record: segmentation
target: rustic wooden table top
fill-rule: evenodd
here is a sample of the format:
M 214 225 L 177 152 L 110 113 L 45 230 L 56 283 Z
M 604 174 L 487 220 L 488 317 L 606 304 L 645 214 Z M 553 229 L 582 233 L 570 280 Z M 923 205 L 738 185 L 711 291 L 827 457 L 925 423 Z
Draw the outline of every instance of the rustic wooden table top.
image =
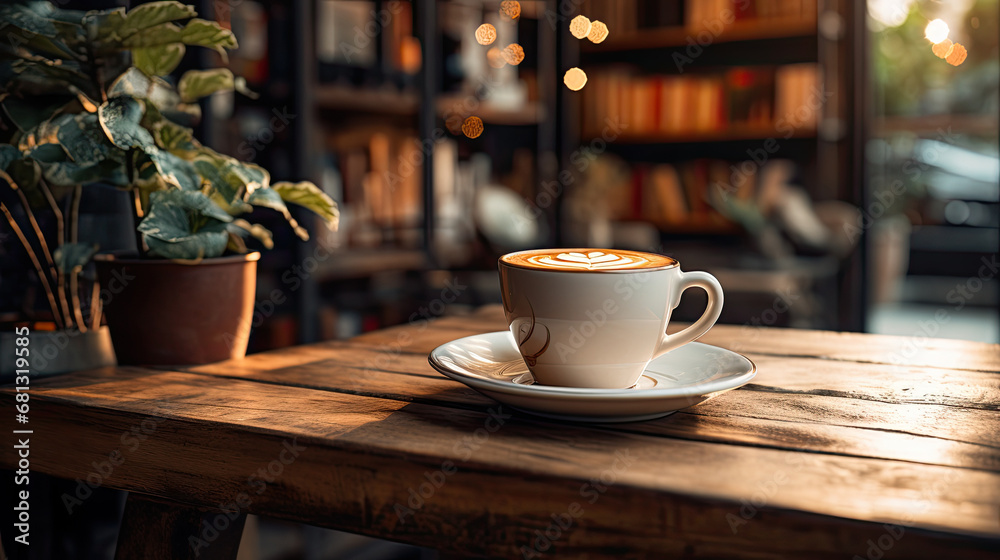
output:
M 254 355 L 242 360 L 172 371 L 125 367 L 86 371 L 31 383 L 31 469 L 70 479 L 85 479 L 101 467 L 101 484 L 181 506 L 255 513 L 442 549 L 462 556 L 618 558 L 706 557 L 805 558 L 997 558 L 1000 541 L 1000 346 L 960 341 L 716 325 L 701 341 L 745 353 L 760 369 L 751 384 L 665 418 L 642 423 L 585 426 L 548 421 L 517 413 L 430 369 L 427 353 L 455 337 L 504 329 L 500 307 L 487 307 L 470 316 L 451 317 L 373 332 L 345 342 L 331 342 Z M 10 411 L 15 392 L 10 386 L 0 389 L 0 401 Z M 15 449 L 0 449 L 3 467 L 16 465 Z M 137 508 L 125 520 L 169 514 Z M 181 558 L 183 550 L 168 554 L 134 553 L 134 557 Z M 112 472 L 100 466 L 112 458 Z

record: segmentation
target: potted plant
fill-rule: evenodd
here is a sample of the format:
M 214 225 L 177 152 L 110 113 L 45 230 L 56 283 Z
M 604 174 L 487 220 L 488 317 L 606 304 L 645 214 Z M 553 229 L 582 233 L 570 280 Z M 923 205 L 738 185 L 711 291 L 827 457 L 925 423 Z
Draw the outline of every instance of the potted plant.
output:
M 119 362 L 151 364 L 201 363 L 244 356 L 252 311 L 258 253 L 248 250 L 247 242 L 269 248 L 273 245 L 271 231 L 242 217 L 258 206 L 281 212 L 300 239 L 308 239 L 308 232 L 293 219 L 286 202 L 309 208 L 334 228 L 338 219 L 337 205 L 312 182 L 272 182 L 267 170 L 214 151 L 195 140 L 191 126 L 200 116 L 197 100 L 213 93 L 233 90 L 248 94 L 244 82 L 225 68 L 186 71 L 174 84 L 167 79 L 180 62 L 187 46 L 211 47 L 225 58 L 226 50 L 237 47 L 234 35 L 214 22 L 198 19 L 193 8 L 174 1 L 146 3 L 133 9 L 83 12 L 58 9 L 45 2 L 0 6 L 1 30 L 12 39 L 4 47 L 2 107 L 17 129 L 8 143 L 0 146 L 0 178 L 30 206 L 32 197 L 48 200 L 63 191 L 77 193 L 85 184 L 102 183 L 128 190 L 132 199 L 139 255 L 99 255 L 95 258 L 105 297 L 103 303 Z M 67 270 L 80 270 L 97 248 L 73 245 L 70 238 L 63 253 Z M 99 303 L 90 305 L 92 315 L 102 309 Z M 55 313 L 59 298 L 49 298 Z

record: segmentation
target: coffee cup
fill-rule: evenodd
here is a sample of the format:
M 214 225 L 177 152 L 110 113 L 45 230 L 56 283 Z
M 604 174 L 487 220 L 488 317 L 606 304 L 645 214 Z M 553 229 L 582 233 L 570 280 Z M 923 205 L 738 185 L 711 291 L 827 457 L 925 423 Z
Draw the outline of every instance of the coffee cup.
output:
M 662 255 L 635 251 L 602 249 L 543 249 L 510 253 L 498 259 L 503 306 L 510 332 L 536 383 L 554 386 L 611 389 L 625 389 L 635 385 L 650 361 L 703 335 L 717 322 L 723 305 L 723 291 L 716 278 L 706 272 L 682 272 L 678 260 Z M 700 318 L 688 327 L 674 334 L 666 333 L 672 310 L 679 304 L 683 292 L 690 287 L 702 287 L 708 294 L 707 308 Z

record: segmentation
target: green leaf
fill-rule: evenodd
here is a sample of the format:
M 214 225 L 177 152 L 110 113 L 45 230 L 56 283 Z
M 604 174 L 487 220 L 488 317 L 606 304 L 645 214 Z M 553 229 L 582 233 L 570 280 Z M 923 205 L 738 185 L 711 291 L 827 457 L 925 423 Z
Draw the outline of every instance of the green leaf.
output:
M 189 160 L 194 158 L 200 145 L 193 137 L 193 130 L 176 124 L 171 121 L 164 119 L 152 125 L 152 130 L 154 138 L 158 146 L 184 159 Z
M 209 182 L 209 195 L 232 214 L 242 213 L 248 211 L 244 198 L 246 193 L 250 193 L 256 189 L 268 186 L 270 177 L 266 170 L 253 164 L 240 162 L 234 158 L 219 154 L 207 148 L 202 147 L 200 152 L 193 162 L 195 168 L 202 177 Z
M 153 237 L 146 237 L 145 241 L 148 247 L 150 255 L 162 258 L 192 260 L 217 257 L 223 254 L 227 246 L 229 237 L 227 232 L 200 231 L 200 232 L 184 236 L 168 241 Z
M 56 29 L 52 20 L 42 15 L 31 9 L 26 4 L 14 4 L 0 5 L 0 20 L 9 25 L 28 32 L 32 34 L 39 34 L 53 36 L 56 34 Z
M 129 186 L 129 181 L 126 174 L 122 152 L 111 152 L 108 158 L 94 163 L 81 165 L 69 159 L 68 155 L 63 152 L 61 160 L 55 148 L 62 148 L 56 144 L 43 144 L 28 154 L 40 166 L 42 174 L 49 185 L 54 191 L 59 187 L 70 188 L 80 184 L 100 182 L 123 188 Z M 52 157 L 43 158 L 42 153 L 47 148 L 52 148 Z M 62 194 L 57 194 L 58 199 Z
M 193 102 L 203 97 L 219 91 L 233 91 L 235 84 L 234 76 L 228 68 L 218 68 L 209 70 L 192 70 L 184 73 L 178 84 L 178 91 L 183 102 Z
M 125 38 L 139 31 L 145 30 L 158 25 L 182 19 L 194 18 L 197 14 L 193 6 L 188 6 L 176 1 L 159 1 L 140 5 L 128 12 L 122 24 L 118 27 L 117 31 L 120 37 Z
M 241 237 L 246 237 L 248 234 L 259 240 L 265 248 L 269 249 L 273 248 L 273 233 L 259 224 L 252 224 L 243 219 L 234 219 L 231 223 L 227 224 L 226 230 Z
M 184 44 L 213 48 L 225 59 L 227 58 L 225 49 L 234 49 L 238 47 L 237 40 L 231 31 L 222 27 L 216 22 L 197 18 L 190 20 L 183 30 L 182 36 Z
M 13 62 L 12 67 L 17 77 L 17 81 L 33 91 L 37 90 L 47 93 L 65 93 L 72 87 L 84 92 L 91 93 L 93 89 L 90 79 L 78 69 L 79 65 L 74 63 L 56 64 L 51 61 L 41 61 L 20 59 Z
M 271 188 L 285 203 L 293 203 L 305 207 L 320 216 L 331 230 L 335 230 L 339 222 L 339 210 L 337 204 L 329 196 L 313 183 L 306 181 L 296 183 L 286 182 L 275 183 Z
M 213 48 L 225 58 L 226 54 L 225 49 L 233 49 L 237 47 L 237 42 L 232 32 L 222 27 L 218 23 L 196 18 L 189 21 L 183 28 L 174 23 L 165 23 L 148 28 L 141 33 L 136 33 L 123 39 L 121 45 L 126 48 L 150 47 L 174 43 L 183 43 L 189 45 Z
M 66 162 L 71 160 L 70 156 L 63 145 L 55 143 L 48 143 L 36 146 L 28 152 L 27 157 L 41 164 Z
M 183 42 L 183 28 L 176 24 L 172 23 L 164 23 L 159 25 L 148 28 L 141 33 L 137 33 L 125 38 L 121 42 L 121 47 L 132 49 L 146 47 L 151 47 L 174 43 Z
M 201 192 L 170 189 L 151 193 L 149 211 L 138 227 L 150 249 L 150 254 L 167 258 L 193 259 L 218 256 L 224 252 L 228 241 L 228 234 L 224 225 L 233 219 Z M 198 231 L 194 231 L 192 219 L 196 215 L 200 220 L 206 218 L 212 220 Z
M 109 98 L 125 95 L 141 99 L 146 99 L 152 90 L 152 81 L 145 73 L 134 67 L 130 67 L 115 79 L 108 88 L 107 93 Z
M 62 12 L 60 17 L 72 21 L 80 12 L 56 10 L 49 4 L 46 9 L 46 3 L 37 2 L 26 5 L 22 4 L 12 4 L 0 5 L 0 34 L 3 38 L 4 46 L 16 51 L 23 46 L 56 58 L 67 59 L 79 59 L 78 55 L 64 42 L 54 39 L 62 31 L 70 31 L 65 24 L 52 16 Z M 65 33 L 62 37 L 73 37 Z
M 85 243 L 65 243 L 55 250 L 53 257 L 57 268 L 61 274 L 66 275 L 74 273 L 80 268 L 86 265 L 98 250 L 98 245 Z
M 109 157 L 111 151 L 116 149 L 101 132 L 97 114 L 91 113 L 82 113 L 75 115 L 64 115 L 54 122 L 59 125 L 56 134 L 59 142 L 76 164 L 83 166 L 93 165 Z
M 273 189 L 264 187 L 253 190 L 247 199 L 248 203 L 255 206 L 265 207 L 273 209 L 281 213 L 288 222 L 297 236 L 304 240 L 309 240 L 308 231 L 301 227 L 293 217 L 279 194 Z
M 98 112 L 101 127 L 112 143 L 123 149 L 135 147 L 149 147 L 154 146 L 152 135 L 140 125 L 143 115 L 143 109 L 141 101 L 125 96 L 118 96 L 110 99 L 99 107 Z
M 15 146 L 8 144 L 0 144 L 0 171 L 5 171 L 10 164 L 10 163 L 16 160 L 21 159 L 22 155 L 20 151 Z
M 158 46 L 132 49 L 133 65 L 149 75 L 161 76 L 170 74 L 180 63 L 185 53 L 185 46 L 181 43 L 172 43 Z
M 44 121 L 52 117 L 56 112 L 72 102 L 75 98 L 71 96 L 61 95 L 37 97 L 26 99 L 10 96 L 3 100 L 2 106 L 5 112 L 18 129 L 24 132 L 37 126 Z
M 121 37 L 117 32 L 124 24 L 126 18 L 124 6 L 110 10 L 105 10 L 101 11 L 97 10 L 86 12 L 82 19 L 82 24 L 91 40 L 102 42 L 108 40 L 118 43 Z M 114 50 L 118 50 L 116 44 Z
M 145 149 L 146 154 L 150 157 L 160 175 L 169 183 L 175 185 L 181 189 L 197 191 L 201 186 L 201 179 L 191 162 L 185 160 L 167 151 L 152 146 Z

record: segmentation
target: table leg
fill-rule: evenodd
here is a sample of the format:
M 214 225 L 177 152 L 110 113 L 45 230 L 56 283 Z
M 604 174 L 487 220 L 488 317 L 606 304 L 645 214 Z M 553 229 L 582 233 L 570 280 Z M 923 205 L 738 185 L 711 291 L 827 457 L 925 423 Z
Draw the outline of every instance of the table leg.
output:
M 246 517 L 246 512 L 226 512 L 216 509 L 200 508 L 141 495 L 129 492 L 117 543 L 116 560 L 236 560 L 237 554 Z

